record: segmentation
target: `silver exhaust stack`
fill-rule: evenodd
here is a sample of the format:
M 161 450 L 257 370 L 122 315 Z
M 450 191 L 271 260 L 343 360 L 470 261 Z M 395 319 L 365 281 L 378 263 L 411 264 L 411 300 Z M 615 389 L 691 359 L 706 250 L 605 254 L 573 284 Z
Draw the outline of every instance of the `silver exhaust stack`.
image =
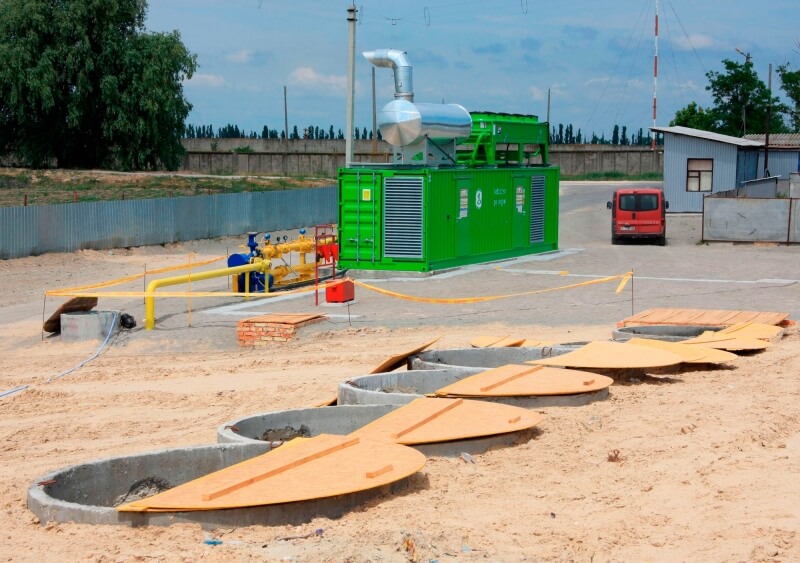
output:
M 378 49 L 376 50 L 363 52 L 363 56 L 375 66 L 390 68 L 393 70 L 395 86 L 395 99 L 403 99 L 413 103 L 414 99 L 412 73 L 412 67 L 407 57 L 406 52 L 398 49 Z

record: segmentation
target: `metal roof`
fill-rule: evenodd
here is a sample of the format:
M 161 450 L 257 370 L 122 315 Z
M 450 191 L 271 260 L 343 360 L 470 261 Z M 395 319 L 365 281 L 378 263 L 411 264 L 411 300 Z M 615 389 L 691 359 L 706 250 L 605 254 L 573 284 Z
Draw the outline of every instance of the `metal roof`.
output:
M 780 133 L 778 134 L 770 134 L 769 143 L 771 149 L 775 148 L 776 149 L 795 149 L 800 148 L 800 133 Z M 753 140 L 761 143 L 765 143 L 765 134 L 751 134 L 745 136 L 745 139 Z
M 749 139 L 730 136 L 712 132 L 679 126 L 674 126 L 670 127 L 651 127 L 650 129 L 657 132 L 688 136 L 728 144 L 735 145 L 741 147 L 763 147 L 764 143 Z

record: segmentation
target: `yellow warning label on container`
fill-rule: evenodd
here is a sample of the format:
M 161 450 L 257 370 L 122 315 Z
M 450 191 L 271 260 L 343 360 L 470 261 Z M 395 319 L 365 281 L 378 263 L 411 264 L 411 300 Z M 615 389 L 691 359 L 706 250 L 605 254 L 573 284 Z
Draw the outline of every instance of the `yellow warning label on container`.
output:
M 371 193 L 372 190 L 369 188 L 366 188 L 362 189 L 362 201 L 370 201 L 372 200 Z

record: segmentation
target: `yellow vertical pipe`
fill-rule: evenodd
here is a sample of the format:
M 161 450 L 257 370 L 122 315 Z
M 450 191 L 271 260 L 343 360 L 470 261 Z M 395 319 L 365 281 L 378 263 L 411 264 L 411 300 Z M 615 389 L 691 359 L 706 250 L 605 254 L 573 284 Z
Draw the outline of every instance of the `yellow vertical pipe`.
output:
M 163 287 L 187 283 L 191 280 L 198 281 L 231 275 L 255 271 L 264 271 L 268 266 L 268 262 L 258 262 L 254 263 L 230 268 L 219 269 L 155 280 L 151 281 L 147 287 L 145 299 L 145 329 L 150 330 L 154 329 L 155 319 L 155 292 L 158 288 Z M 249 293 L 249 286 L 247 290 Z

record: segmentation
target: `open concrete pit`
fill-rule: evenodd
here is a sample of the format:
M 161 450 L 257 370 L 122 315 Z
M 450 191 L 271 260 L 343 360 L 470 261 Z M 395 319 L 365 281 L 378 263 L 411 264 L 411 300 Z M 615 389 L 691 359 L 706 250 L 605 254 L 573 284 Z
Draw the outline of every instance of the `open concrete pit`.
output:
M 677 325 L 645 325 L 641 326 L 633 326 L 617 328 L 612 331 L 612 339 L 615 341 L 626 341 L 632 338 L 645 338 L 671 342 L 679 342 L 699 336 L 707 331 L 715 331 L 720 330 L 725 327 L 719 326 Z
M 527 361 L 561 355 L 575 350 L 587 343 L 577 342 L 550 346 L 522 347 L 473 348 L 442 350 L 431 350 L 422 352 L 411 359 L 411 370 L 432 370 L 456 368 L 481 368 L 485 369 L 494 368 L 509 364 L 522 364 Z
M 248 443 L 214 445 L 172 449 L 104 459 L 63 468 L 43 476 L 35 481 L 28 491 L 28 507 L 43 523 L 49 521 L 136 526 L 163 526 L 179 523 L 199 523 L 205 528 L 248 526 L 253 525 L 295 525 L 305 523 L 319 516 L 337 518 L 357 506 L 375 497 L 407 488 L 409 478 L 402 479 L 389 485 L 345 495 L 332 496 L 309 501 L 230 509 L 177 512 L 117 512 L 115 506 L 157 493 L 268 452 L 270 448 L 266 442 L 252 441 Z
M 486 370 L 482 368 L 448 366 L 443 369 L 419 369 L 358 377 L 339 383 L 338 404 L 369 404 L 408 403 L 423 396 L 433 393 L 466 377 Z M 594 392 L 565 395 L 490 397 L 476 397 L 475 400 L 495 402 L 530 409 L 565 406 L 582 406 L 608 397 L 608 387 Z M 498 365 L 504 365 L 512 362 L 502 362 Z
M 294 409 L 259 414 L 231 421 L 217 428 L 217 438 L 219 443 L 266 443 L 271 447 L 278 447 L 283 442 L 268 439 L 278 430 L 292 431 L 309 436 L 315 436 L 322 433 L 345 435 L 353 432 L 402 406 L 401 402 L 394 404 L 355 404 L 316 408 Z M 480 454 L 491 448 L 511 445 L 532 437 L 533 430 L 525 430 L 489 436 L 423 444 L 412 444 L 411 446 L 429 457 L 456 457 L 463 453 Z
M 233 420 L 222 425 L 217 430 L 217 442 L 222 443 L 246 443 L 261 442 L 271 443 L 273 447 L 280 444 L 284 441 L 298 436 L 309 437 L 325 434 L 347 435 L 397 408 L 399 404 L 394 405 L 355 405 L 328 407 L 317 407 L 276 411 L 253 415 Z

